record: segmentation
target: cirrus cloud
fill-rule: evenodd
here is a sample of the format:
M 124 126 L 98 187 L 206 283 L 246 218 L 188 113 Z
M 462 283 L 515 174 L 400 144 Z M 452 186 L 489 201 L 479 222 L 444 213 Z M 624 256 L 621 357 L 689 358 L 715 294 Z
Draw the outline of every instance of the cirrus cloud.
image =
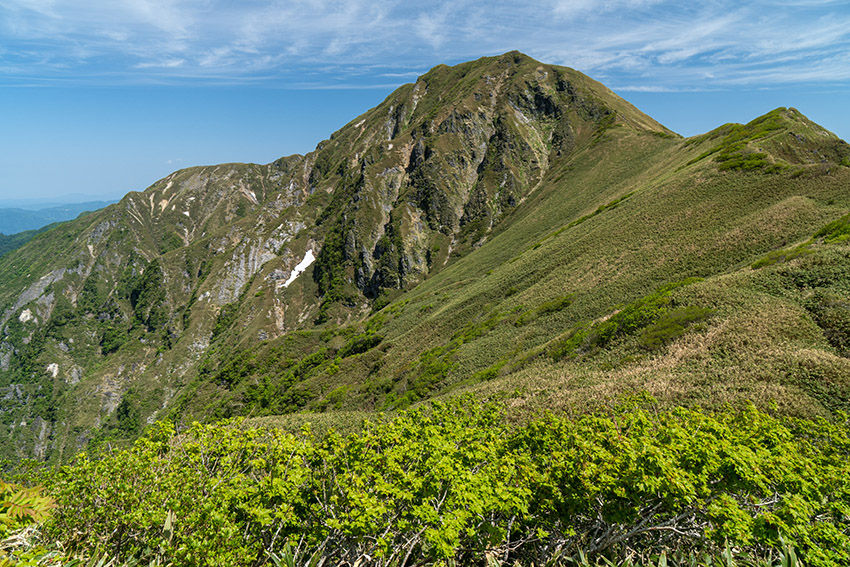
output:
M 530 6 L 497 0 L 437 1 L 417 6 L 397 0 L 249 0 L 238 3 L 210 0 L 0 0 L 0 66 L 5 84 L 60 81 L 110 83 L 157 81 L 188 82 L 207 81 L 323 84 L 385 82 L 387 77 L 402 77 L 440 62 L 455 62 L 517 49 L 544 61 L 572 66 L 602 80 L 638 88 L 679 90 L 741 84 L 771 85 L 850 81 L 850 15 L 840 2 L 828 0 L 781 0 L 740 3 L 729 0 L 684 3 L 661 0 L 555 0 Z M 332 69 L 332 74 L 321 77 L 321 69 Z

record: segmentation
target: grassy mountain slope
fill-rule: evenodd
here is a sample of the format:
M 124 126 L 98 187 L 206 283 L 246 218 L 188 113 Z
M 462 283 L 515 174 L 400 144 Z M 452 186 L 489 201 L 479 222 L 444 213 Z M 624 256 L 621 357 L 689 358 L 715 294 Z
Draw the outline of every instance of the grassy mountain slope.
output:
M 767 405 L 774 399 L 786 411 L 807 415 L 846 408 L 850 368 L 846 355 L 848 313 L 847 248 L 844 239 L 811 238 L 819 229 L 848 211 L 848 168 L 814 158 L 810 162 L 771 153 L 771 158 L 788 163 L 781 171 L 735 170 L 699 156 L 712 148 L 713 139 L 678 140 L 614 129 L 585 153 L 575 156 L 562 172 L 550 169 L 551 185 L 545 177 L 533 197 L 515 211 L 515 219 L 489 241 L 376 314 L 360 332 L 382 339 L 373 349 L 347 357 L 348 343 L 324 333 L 325 342 L 315 341 L 323 359 L 306 380 L 278 369 L 263 369 L 266 346 L 259 346 L 255 362 L 225 364 L 217 375 L 248 384 L 229 410 L 213 380 L 204 383 L 212 391 L 204 410 L 212 415 L 267 410 L 255 401 L 257 385 L 282 380 L 275 394 L 297 390 L 308 408 L 395 408 L 437 393 L 469 389 L 487 395 L 521 392 L 515 403 L 527 408 L 581 408 L 610 401 L 629 390 L 646 389 L 667 403 L 721 404 L 751 399 Z M 604 324 L 665 285 L 691 278 L 704 279 L 673 290 L 645 320 L 606 339 Z M 787 128 L 812 127 L 793 110 L 771 112 L 789 121 Z M 846 155 L 846 146 L 820 128 L 816 131 Z M 269 403 L 268 411 L 292 410 Z M 797 246 L 813 239 L 801 252 Z
M 7 235 L 5 234 L 0 234 L 0 256 L 5 255 L 5 254 L 22 246 L 36 235 L 51 228 L 49 225 L 40 229 L 27 230 L 25 231 Z
M 404 407 L 425 398 L 469 389 L 486 396 L 509 392 L 518 414 L 544 407 L 576 409 L 606 403 L 624 391 L 648 389 L 665 403 L 721 404 L 750 398 L 767 405 L 772 398 L 790 413 L 823 413 L 846 407 L 848 322 L 847 247 L 840 228 L 815 236 L 821 228 L 850 211 L 850 147 L 792 109 L 778 109 L 746 125 L 727 125 L 700 137 L 682 139 L 584 75 L 512 53 L 452 67 L 439 66 L 341 129 L 306 156 L 292 156 L 267 165 L 231 164 L 182 170 L 104 210 L 44 233 L 0 260 L 0 318 L 4 331 L 0 352 L 4 454 L 59 459 L 101 437 L 134 437 L 146 423 L 166 415 L 185 422 L 241 414 L 272 415 L 303 411 L 340 412 L 338 422 L 355 412 Z M 316 258 L 298 278 L 295 265 Z

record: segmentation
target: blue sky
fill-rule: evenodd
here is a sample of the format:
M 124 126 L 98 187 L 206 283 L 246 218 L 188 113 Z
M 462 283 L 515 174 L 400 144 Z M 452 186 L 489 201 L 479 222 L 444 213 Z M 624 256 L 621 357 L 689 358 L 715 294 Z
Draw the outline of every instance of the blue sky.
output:
M 696 135 L 728 121 L 745 122 L 778 106 L 792 106 L 845 139 L 850 139 L 850 3 L 826 0 L 730 1 L 677 2 L 660 0 L 539 0 L 533 3 L 474 0 L 419 2 L 387 0 L 244 0 L 0 0 L 0 200 L 64 196 L 117 198 L 131 190 L 142 190 L 174 169 L 236 160 L 266 163 L 286 154 L 310 152 L 319 141 L 437 63 L 451 64 L 517 49 L 544 62 L 571 66 L 601 81 L 643 110 L 682 135 Z

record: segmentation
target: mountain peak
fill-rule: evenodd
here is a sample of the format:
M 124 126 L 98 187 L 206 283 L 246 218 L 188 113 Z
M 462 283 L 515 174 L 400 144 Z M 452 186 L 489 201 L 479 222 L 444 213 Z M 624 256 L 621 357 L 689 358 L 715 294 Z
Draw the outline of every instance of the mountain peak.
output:
M 850 166 L 850 146 L 833 133 L 810 120 L 795 108 L 779 107 L 745 124 L 729 123 L 700 136 L 692 138 L 688 143 L 706 144 L 707 149 L 691 162 L 695 162 L 711 157 L 723 169 L 764 170 L 772 173 L 793 167 L 799 173 L 827 174 L 835 165 Z

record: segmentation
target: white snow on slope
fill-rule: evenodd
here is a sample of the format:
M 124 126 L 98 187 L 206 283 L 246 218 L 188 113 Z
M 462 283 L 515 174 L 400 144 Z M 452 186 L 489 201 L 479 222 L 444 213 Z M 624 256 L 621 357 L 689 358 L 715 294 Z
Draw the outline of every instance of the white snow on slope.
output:
M 315 261 L 315 257 L 311 249 L 307 251 L 304 258 L 300 263 L 296 265 L 287 281 L 283 285 L 283 287 L 287 287 L 302 273 Z

